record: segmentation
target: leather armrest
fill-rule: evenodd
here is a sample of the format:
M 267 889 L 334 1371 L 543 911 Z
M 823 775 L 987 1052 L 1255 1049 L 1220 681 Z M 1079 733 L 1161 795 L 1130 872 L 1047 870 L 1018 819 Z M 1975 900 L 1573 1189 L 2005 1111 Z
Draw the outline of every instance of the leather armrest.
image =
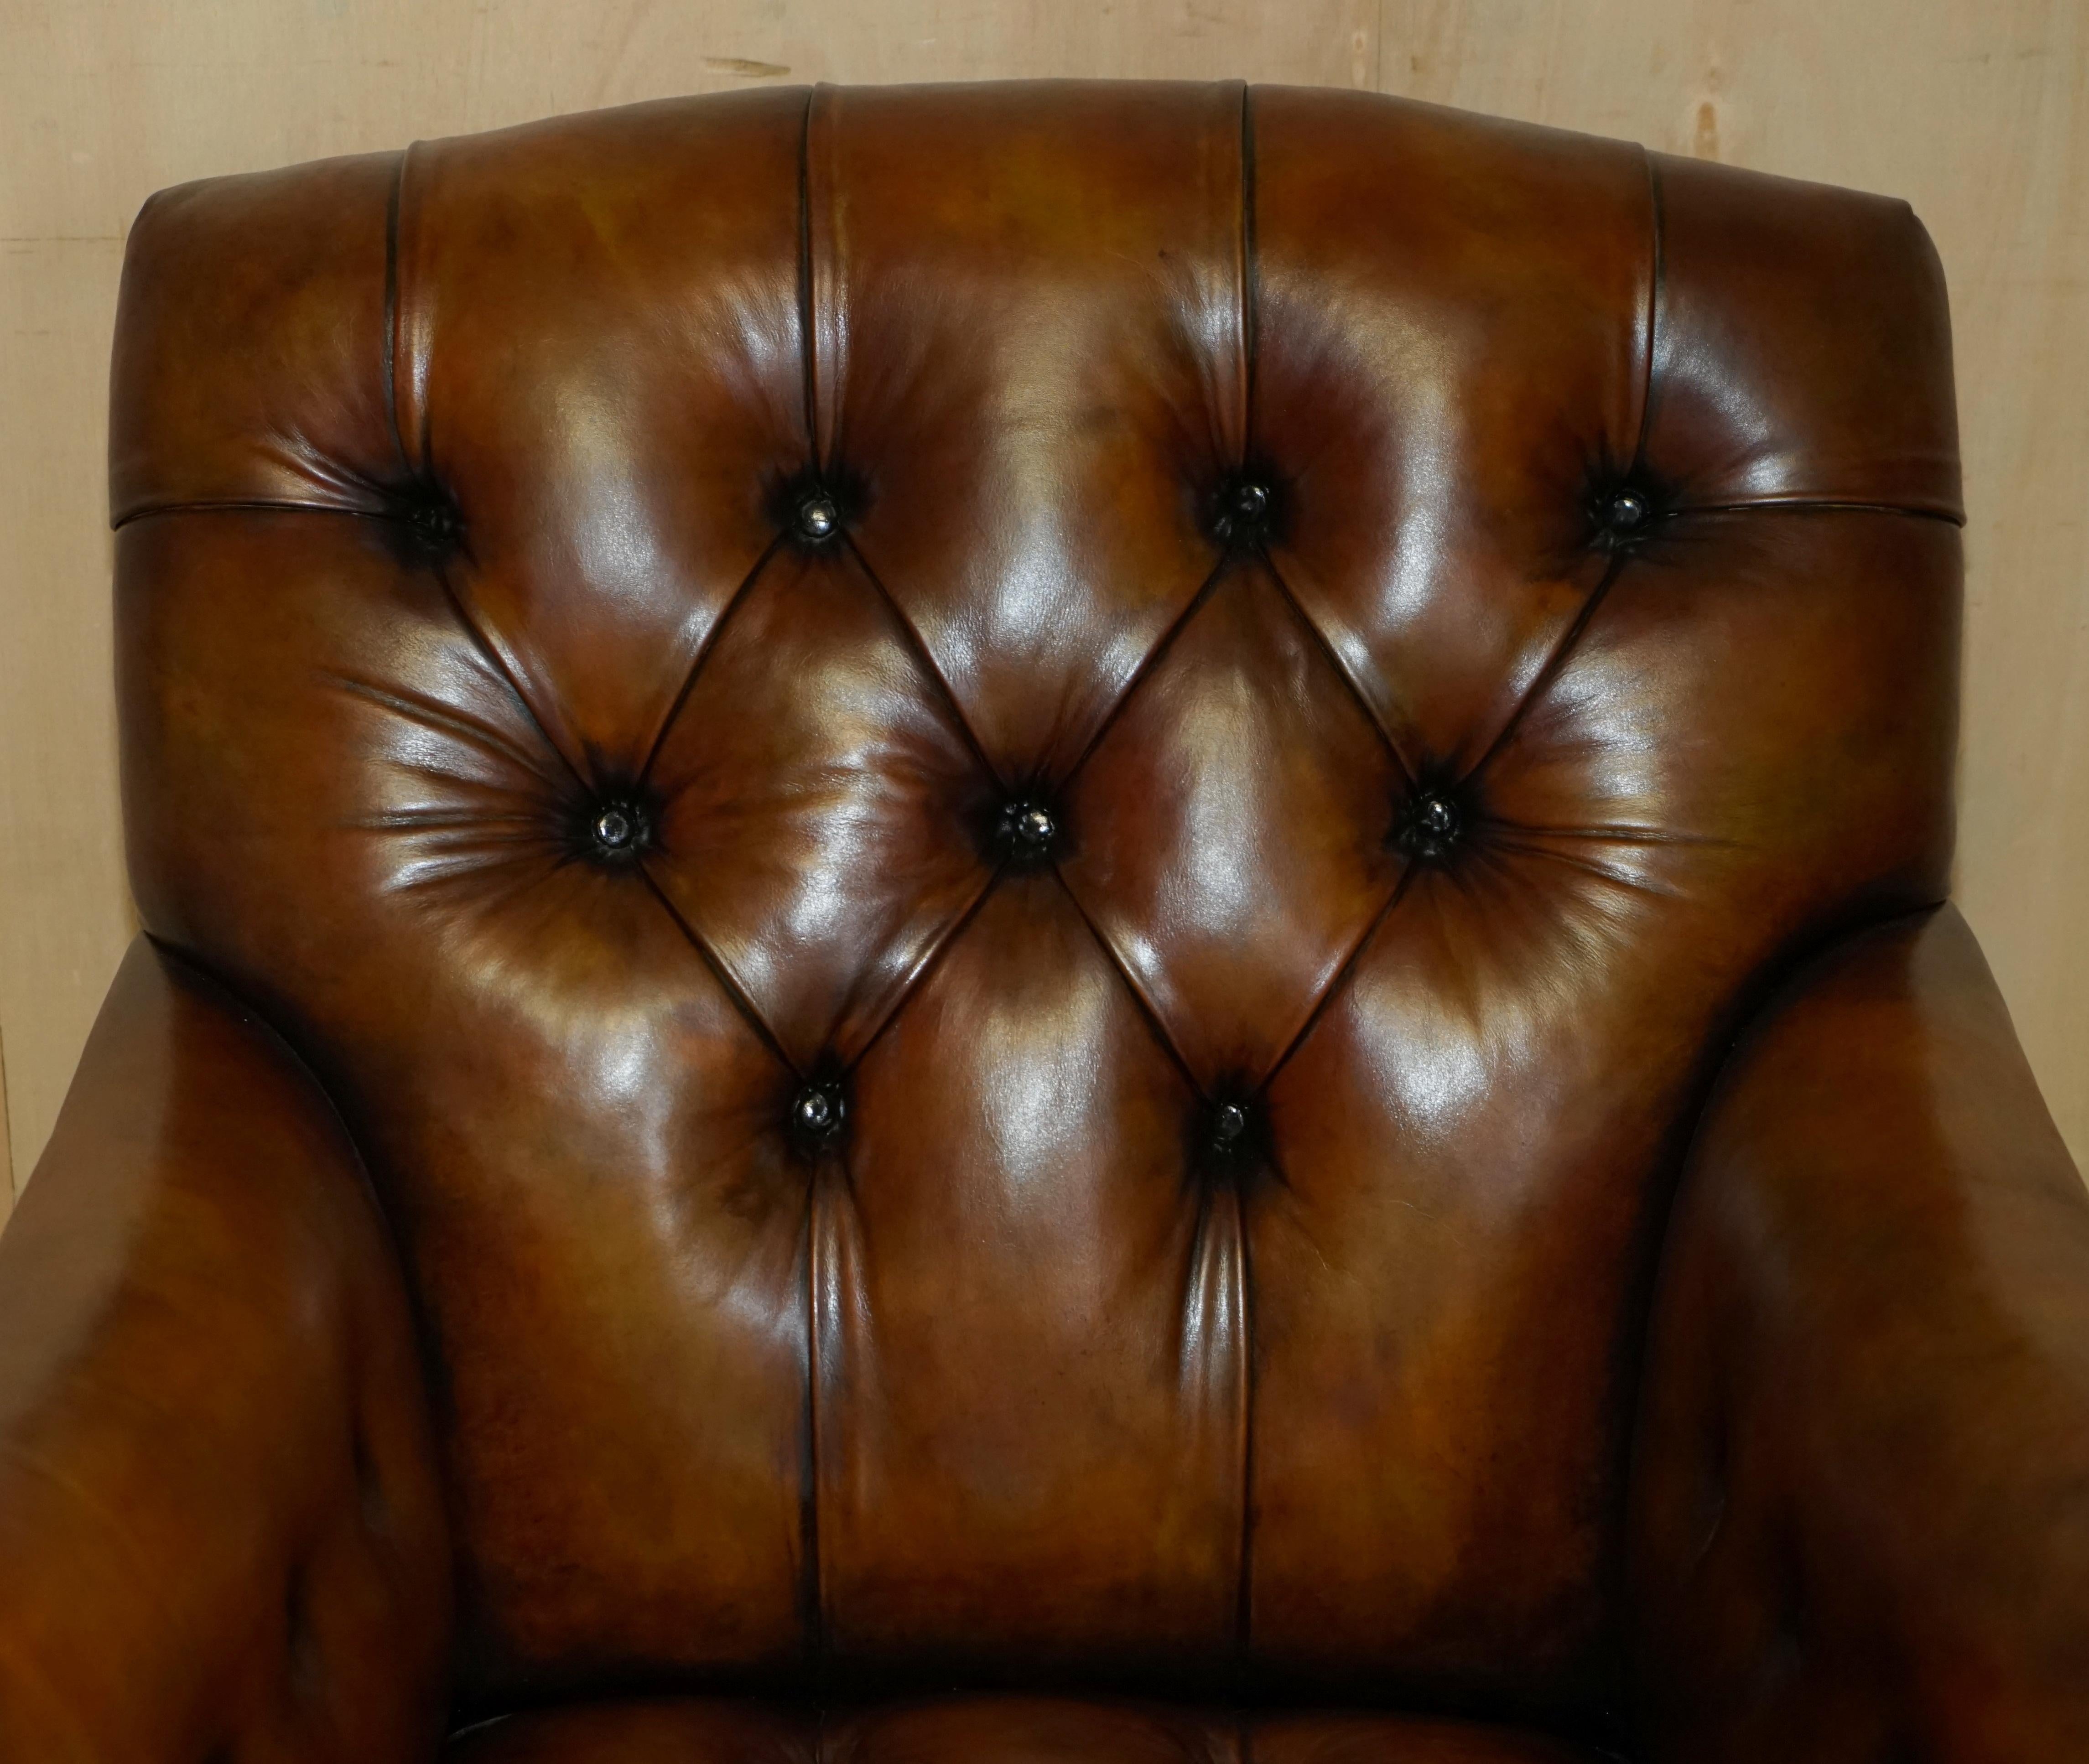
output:
M 56 1764 L 192 1764 L 222 1758 L 400 1763 L 433 1756 L 442 1723 L 452 1599 L 447 1530 L 404 1284 L 358 1160 L 328 1103 L 280 1043 L 212 987 L 141 938 L 128 954 L 97 1022 L 50 1144 L 0 1244 L 0 1758 Z
M 2037 1764 L 2089 1758 L 2089 1198 L 2042 1102 L 1983 957 L 1962 918 L 1950 906 L 1861 935 L 1829 953 L 1772 1005 L 1731 1062 L 1699 1130 L 1672 1220 L 1653 1319 L 1629 1518 L 1632 1617 L 1639 1691 L 1659 1758 Z

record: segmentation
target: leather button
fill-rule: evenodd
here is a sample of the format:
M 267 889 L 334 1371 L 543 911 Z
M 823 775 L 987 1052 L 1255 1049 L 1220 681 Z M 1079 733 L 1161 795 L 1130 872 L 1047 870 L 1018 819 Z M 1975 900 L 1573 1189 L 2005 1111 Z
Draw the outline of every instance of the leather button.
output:
M 1271 486 L 1259 477 L 1245 476 L 1232 479 L 1220 490 L 1213 528 L 1217 537 L 1228 543 L 1256 544 L 1267 536 L 1272 520 L 1276 500 Z
M 1259 527 L 1268 516 L 1269 497 L 1267 487 L 1255 481 L 1244 481 L 1235 486 L 1231 496 L 1231 514 L 1237 523 L 1246 527 Z
M 1440 790 L 1425 790 L 1416 796 L 1408 805 L 1401 816 L 1396 833 L 1396 844 L 1413 858 L 1435 860 L 1445 855 L 1462 832 L 1463 818 L 1454 799 Z
M 814 492 L 801 499 L 796 510 L 796 527 L 800 537 L 809 543 L 822 543 L 838 533 L 841 523 L 839 508 L 831 497 L 822 492 Z
M 599 803 L 586 828 L 586 844 L 598 862 L 620 863 L 636 859 L 645 849 L 650 837 L 650 824 L 644 811 L 637 803 L 621 799 Z
M 1203 1104 L 1191 1149 L 1193 1158 L 1207 1179 L 1232 1183 L 1246 1180 L 1265 1165 L 1269 1155 L 1266 1127 L 1250 1095 L 1244 1090 L 1233 1090 L 1231 1095 Z
M 461 523 L 454 510 L 444 503 L 427 503 L 415 508 L 410 519 L 422 541 L 432 549 L 447 549 L 455 543 L 461 532 Z
M 1018 799 L 1003 807 L 997 828 L 997 841 L 1007 857 L 1019 863 L 1042 863 L 1052 858 L 1060 841 L 1060 828 L 1056 817 L 1049 808 L 1033 799 Z
M 1589 503 L 1589 518 L 1593 526 L 1593 543 L 1613 550 L 1628 548 L 1647 538 L 1657 524 L 1662 508 L 1658 490 L 1645 484 L 1628 482 L 1598 490 Z
M 845 1123 L 846 1103 L 839 1085 L 830 1082 L 813 1082 L 801 1087 L 791 1104 L 791 1126 L 800 1139 L 812 1144 L 825 1144 L 838 1137 Z
M 425 559 L 439 562 L 458 548 L 463 540 L 464 526 L 461 512 L 442 487 L 431 481 L 417 481 L 400 490 L 393 511 L 404 522 L 412 548 Z
M 1638 491 L 1628 489 L 1615 493 L 1610 500 L 1606 523 L 1612 532 L 1622 534 L 1636 532 L 1645 524 L 1650 514 L 1649 506 L 1645 496 Z

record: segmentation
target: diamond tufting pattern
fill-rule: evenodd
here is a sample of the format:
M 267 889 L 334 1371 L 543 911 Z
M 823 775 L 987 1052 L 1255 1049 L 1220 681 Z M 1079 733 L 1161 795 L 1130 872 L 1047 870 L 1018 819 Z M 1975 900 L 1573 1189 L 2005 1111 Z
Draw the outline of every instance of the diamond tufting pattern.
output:
M 1904 208 L 1349 93 L 1070 85 L 762 93 L 650 105 L 163 195 L 141 217 L 127 267 L 114 439 L 128 833 L 143 921 L 277 1025 L 328 1086 L 372 1169 L 427 1326 L 458 1557 L 463 1705 L 640 1684 L 1056 1683 L 1486 1698 L 1599 1725 L 1615 1681 L 1624 1463 L 1646 1289 L 1679 1148 L 1725 1037 L 1793 957 L 1840 927 L 1940 899 L 1949 860 L 1959 560 L 1954 416 L 1935 259 Z M 244 300 L 205 306 L 210 275 L 245 277 Z

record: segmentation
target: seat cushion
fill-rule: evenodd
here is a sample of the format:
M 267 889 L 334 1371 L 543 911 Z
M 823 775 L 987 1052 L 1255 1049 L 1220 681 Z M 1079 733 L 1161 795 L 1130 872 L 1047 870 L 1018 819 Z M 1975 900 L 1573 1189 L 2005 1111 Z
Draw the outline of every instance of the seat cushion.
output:
M 1011 1697 L 980 1697 L 899 1704 L 828 1715 L 770 1704 L 709 1699 L 676 1699 L 577 1706 L 510 1718 L 474 1730 L 451 1745 L 444 1764 L 1055 1764 L 1079 1760 L 1100 1764 L 1572 1764 L 1594 1755 L 1546 1737 L 1509 1729 L 1384 1715 L 1292 1713 L 1244 1720 L 1233 1714 L 1144 1705 Z

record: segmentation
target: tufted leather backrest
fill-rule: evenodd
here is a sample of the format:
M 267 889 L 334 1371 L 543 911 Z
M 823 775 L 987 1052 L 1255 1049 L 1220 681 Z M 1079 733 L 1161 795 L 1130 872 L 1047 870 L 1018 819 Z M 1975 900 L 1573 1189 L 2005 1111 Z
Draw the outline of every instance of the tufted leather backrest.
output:
M 460 1552 L 466 1702 L 633 1684 L 992 1681 L 1212 1685 L 1589 1709 L 1603 1696 L 1641 1317 L 1673 1170 L 1702 1086 L 1741 1012 L 1792 954 L 1840 927 L 1938 897 L 1949 862 L 1960 559 L 1955 434 L 1941 276 L 1905 206 L 1358 94 L 1237 88 L 1057 85 L 750 93 L 654 105 L 163 193 L 139 216 L 124 276 L 111 439 L 127 817 L 140 914 L 279 1024 L 332 1089 L 384 1192 L 426 1323 Z

